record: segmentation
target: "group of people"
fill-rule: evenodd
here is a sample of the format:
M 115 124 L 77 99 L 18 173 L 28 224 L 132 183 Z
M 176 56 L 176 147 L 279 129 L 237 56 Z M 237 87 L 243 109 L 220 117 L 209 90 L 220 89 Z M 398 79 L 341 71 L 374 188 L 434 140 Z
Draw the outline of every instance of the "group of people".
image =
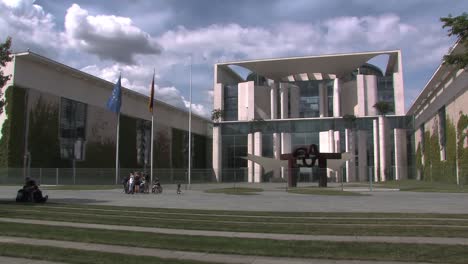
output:
M 136 172 L 131 172 L 129 176 L 125 177 L 122 181 L 124 192 L 128 194 L 141 193 L 149 193 L 150 189 L 151 179 L 150 181 L 150 176 L 146 173 L 139 172 L 135 171 Z M 162 187 L 158 178 L 156 177 L 152 183 L 151 192 L 154 193 L 162 193 Z
M 25 179 L 25 183 L 22 189 L 18 190 L 16 200 L 18 202 L 29 202 L 44 203 L 48 200 L 48 196 L 43 196 L 41 191 L 37 183 L 34 179 L 30 177 L 26 177 Z

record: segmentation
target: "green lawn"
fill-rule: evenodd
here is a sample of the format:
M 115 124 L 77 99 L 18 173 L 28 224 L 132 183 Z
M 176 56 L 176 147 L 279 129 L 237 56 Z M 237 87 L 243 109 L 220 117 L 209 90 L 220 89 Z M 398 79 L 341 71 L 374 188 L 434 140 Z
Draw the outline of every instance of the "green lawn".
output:
M 360 235 L 419 236 L 464 237 L 468 237 L 468 222 L 467 215 L 458 215 L 382 214 L 359 213 L 347 214 L 325 213 L 311 213 L 307 216 L 293 215 L 286 216 L 281 214 L 274 216 L 274 212 L 264 216 L 251 212 L 245 215 L 236 215 L 236 211 L 229 214 L 218 214 L 219 210 L 208 213 L 210 211 L 157 209 L 140 210 L 111 207 L 75 207 L 51 205 L 36 206 L 22 205 L 5 205 L 0 208 L 0 216 L 4 217 L 61 221 L 121 225 L 169 228 L 247 232 L 299 234 L 336 235 Z
M 288 188 L 286 192 L 299 194 L 318 195 L 323 195 L 344 196 L 366 196 L 365 194 L 361 194 L 356 192 L 346 191 L 342 191 L 337 189 L 327 188 L 321 188 L 313 186 L 309 186 L 311 187 Z
M 202 264 L 207 262 L 202 262 L 186 260 L 165 259 L 153 257 L 128 255 L 114 253 L 110 253 L 94 251 L 89 251 L 42 246 L 21 245 L 10 243 L 0 243 L 0 255 L 3 256 L 23 258 L 29 259 L 78 264 L 90 263 L 109 264 L 121 263 L 132 264 L 148 263 L 155 264 Z
M 468 257 L 468 249 L 464 246 L 416 244 L 398 244 L 386 243 L 307 241 L 291 241 L 264 239 L 250 239 L 226 237 L 214 237 L 192 236 L 159 234 L 136 232 L 101 230 L 79 228 L 57 227 L 8 223 L 1 223 L 0 231 L 4 236 L 26 237 L 57 240 L 119 245 L 189 251 L 246 255 L 257 255 L 279 257 L 291 257 L 341 259 L 382 260 L 393 261 L 423 261 L 437 263 L 464 263 Z M 0 254 L 8 254 L 8 250 L 1 246 Z M 90 263 L 84 260 L 75 263 Z M 91 263 L 102 263 L 92 261 Z
M 206 193 L 221 193 L 233 195 L 255 195 L 259 193 L 257 192 L 261 192 L 264 190 L 260 188 L 236 187 L 233 187 L 231 188 L 222 188 L 205 190 Z
M 465 186 L 459 186 L 455 184 L 444 183 L 412 180 L 401 180 L 399 181 L 389 181 L 381 183 L 376 183 L 374 187 L 397 188 L 401 191 L 430 192 L 454 193 L 468 193 L 468 188 Z

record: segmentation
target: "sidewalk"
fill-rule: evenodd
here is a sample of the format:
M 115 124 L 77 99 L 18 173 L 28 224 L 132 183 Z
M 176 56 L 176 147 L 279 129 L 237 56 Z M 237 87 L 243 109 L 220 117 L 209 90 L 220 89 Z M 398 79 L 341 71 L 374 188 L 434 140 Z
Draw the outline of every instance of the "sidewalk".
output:
M 282 264 L 286 263 L 291 264 L 308 264 L 312 263 L 319 264 L 379 264 L 394 264 L 411 263 L 409 262 L 396 262 L 374 261 L 361 261 L 339 260 L 326 260 L 314 259 L 292 258 L 267 257 L 243 255 L 218 254 L 182 251 L 177 251 L 158 249 L 142 248 L 86 243 L 62 241 L 38 239 L 11 237 L 0 236 L 0 243 L 8 243 L 46 246 L 62 248 L 71 248 L 79 250 L 95 251 L 140 256 L 148 256 L 168 259 L 189 260 L 195 260 L 205 262 L 225 263 L 248 264 Z M 424 264 L 419 262 L 418 264 Z M 46 264 L 48 263 L 39 263 Z
M 222 237 L 245 238 L 284 240 L 315 241 L 351 242 L 378 242 L 382 243 L 427 244 L 450 245 L 463 245 L 468 246 L 468 238 L 427 237 L 413 237 L 391 236 L 347 236 L 325 235 L 309 235 L 287 234 L 260 233 L 238 232 L 219 231 L 195 230 L 159 228 L 132 226 L 93 224 L 68 222 L 54 221 L 35 220 L 15 218 L 4 218 L 0 217 L 0 222 L 22 223 L 29 224 L 35 224 L 53 226 L 97 229 L 142 232 L 181 235 L 204 236 Z

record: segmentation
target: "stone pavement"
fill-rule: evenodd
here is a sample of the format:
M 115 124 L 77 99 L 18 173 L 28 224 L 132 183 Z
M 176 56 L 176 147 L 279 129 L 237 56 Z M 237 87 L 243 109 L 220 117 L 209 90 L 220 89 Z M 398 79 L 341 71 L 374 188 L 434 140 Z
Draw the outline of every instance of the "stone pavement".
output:
M 0 217 L 0 222 L 6 222 L 44 225 L 53 226 L 84 228 L 127 231 L 182 235 L 205 236 L 223 237 L 244 238 L 270 239 L 279 240 L 321 241 L 346 242 L 376 242 L 393 243 L 416 244 L 428 244 L 451 245 L 468 245 L 468 238 L 427 237 L 414 237 L 392 236 L 349 236 L 327 235 L 309 235 L 287 234 L 260 233 L 219 231 L 199 230 L 174 229 L 132 226 L 114 225 L 92 224 L 71 222 L 55 221 L 34 220 L 14 218 L 6 218 Z
M 468 193 L 435 193 L 386 191 L 363 192 L 369 196 L 339 196 L 305 195 L 284 192 L 284 185 L 278 184 L 250 184 L 249 187 L 259 187 L 267 190 L 256 195 L 232 195 L 209 193 L 202 192 L 204 189 L 213 188 L 233 187 L 233 184 L 206 184 L 204 185 L 192 185 L 192 190 L 183 190 L 182 196 L 175 193 L 175 186 L 164 186 L 164 192 L 158 195 L 144 194 L 126 195 L 120 189 L 110 190 L 87 191 L 44 190 L 44 193 L 49 195 L 51 202 L 56 202 L 124 206 L 152 207 L 190 209 L 227 210 L 273 211 L 298 212 L 385 212 L 408 213 L 448 213 L 459 214 L 468 213 Z M 0 186 L 0 199 L 13 201 L 19 187 L 7 186 Z
M 225 263 L 248 264 L 282 264 L 286 263 L 291 264 L 346 264 L 401 264 L 410 262 L 397 262 L 375 261 L 326 260 L 314 259 L 290 258 L 253 256 L 245 255 L 218 254 L 195 252 L 166 250 L 160 249 L 140 248 L 124 246 L 107 245 L 101 244 L 74 242 L 39 239 L 24 238 L 0 236 L 0 243 L 10 243 L 32 245 L 38 245 L 62 248 L 71 248 L 79 250 L 95 251 L 140 256 L 145 256 L 183 260 L 195 260 L 205 262 Z

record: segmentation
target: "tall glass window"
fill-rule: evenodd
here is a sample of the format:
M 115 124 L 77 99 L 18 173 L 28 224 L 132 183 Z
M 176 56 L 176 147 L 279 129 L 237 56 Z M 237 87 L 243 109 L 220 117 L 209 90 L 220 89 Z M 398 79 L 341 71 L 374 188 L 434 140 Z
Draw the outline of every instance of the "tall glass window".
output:
M 390 103 L 392 106 L 392 110 L 389 114 L 394 114 L 394 105 L 395 103 L 394 98 L 393 77 L 394 76 L 381 76 L 383 77 L 378 76 L 377 79 L 377 91 L 378 101 L 382 101 Z
M 327 100 L 328 110 L 327 108 L 328 113 L 328 117 L 333 117 L 333 82 L 327 82 L 326 86 L 327 88 Z
M 237 84 L 233 84 L 235 85 L 225 85 L 224 88 L 224 120 L 227 121 L 237 121 L 238 119 L 238 88 Z
M 61 155 L 62 159 L 74 159 L 74 150 L 75 144 L 78 139 L 85 140 L 86 138 L 86 127 L 87 109 L 87 105 L 83 103 L 65 98 L 61 98 L 60 111 L 60 147 Z

